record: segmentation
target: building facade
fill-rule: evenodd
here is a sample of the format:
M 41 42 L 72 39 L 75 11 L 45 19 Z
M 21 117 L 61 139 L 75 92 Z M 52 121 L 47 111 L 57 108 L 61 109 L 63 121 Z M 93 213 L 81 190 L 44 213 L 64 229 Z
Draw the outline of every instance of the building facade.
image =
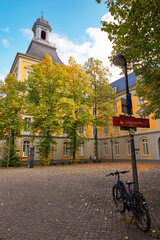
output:
M 34 24 L 32 29 L 34 36 L 25 54 L 17 53 L 10 71 L 11 74 L 16 74 L 17 80 L 22 81 L 27 78 L 30 71 L 32 70 L 31 65 L 38 63 L 44 58 L 45 53 L 49 53 L 54 65 L 57 61 L 61 66 L 63 63 L 58 56 L 55 47 L 50 44 L 49 40 L 49 36 L 52 29 L 48 22 L 42 18 L 39 18 Z M 113 127 L 109 129 L 103 129 L 101 128 L 98 134 L 99 138 L 99 145 L 98 147 L 100 160 L 107 160 L 114 159 L 112 160 L 131 159 L 131 154 L 129 136 L 128 131 L 122 131 L 118 128 Z M 154 120 L 150 117 L 150 129 L 142 129 L 138 128 L 134 135 L 135 142 L 136 159 L 160 160 L 160 120 Z M 56 161 L 62 160 L 63 162 L 71 160 L 71 157 L 68 149 L 69 141 L 65 133 L 60 136 L 54 136 L 57 143 L 56 150 L 51 152 L 50 158 Z M 37 146 L 40 136 L 36 134 L 34 141 L 32 140 L 30 131 L 22 131 L 22 135 L 17 141 L 18 150 L 22 161 L 28 162 L 28 151 L 30 146 Z M 86 130 L 90 140 L 80 146 L 77 158 L 81 160 L 95 159 L 94 126 L 88 126 Z M 134 73 L 128 74 L 129 88 L 132 96 L 133 114 L 134 117 L 140 117 L 141 109 L 141 99 L 138 99 L 135 93 L 136 77 Z M 125 97 L 125 78 L 123 77 L 111 84 L 117 94 L 117 116 L 122 113 L 121 98 Z M 22 117 L 24 118 L 28 127 L 29 127 L 33 117 L 27 115 L 24 113 Z M 38 152 L 35 147 L 35 160 L 39 160 Z M 85 132 L 80 133 L 85 135 Z

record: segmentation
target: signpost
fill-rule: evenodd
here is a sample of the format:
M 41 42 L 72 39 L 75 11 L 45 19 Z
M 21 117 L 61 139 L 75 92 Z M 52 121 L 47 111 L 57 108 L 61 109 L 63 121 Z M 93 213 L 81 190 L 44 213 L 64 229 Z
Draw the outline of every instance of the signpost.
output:
M 147 119 L 136 118 L 132 117 L 133 113 L 132 106 L 132 102 L 131 95 L 129 91 L 128 77 L 127 72 L 127 62 L 124 56 L 122 55 L 116 55 L 113 60 L 113 63 L 117 66 L 122 66 L 124 67 L 125 79 L 126 95 L 126 99 L 121 99 L 122 108 L 122 112 L 128 115 L 129 116 L 119 117 L 113 117 L 113 126 L 120 126 L 121 130 L 127 130 L 131 133 L 129 134 L 130 138 L 131 152 L 132 168 L 134 185 L 134 189 L 135 191 L 139 191 L 138 178 L 136 162 L 135 150 L 134 141 L 134 129 L 135 131 L 136 127 L 145 128 L 149 128 L 149 120 Z
M 131 128 L 137 128 L 135 127 L 144 128 L 150 128 L 149 119 L 143 118 L 125 117 L 127 116 L 121 117 L 115 117 L 117 116 L 113 117 L 113 126 L 117 126 Z

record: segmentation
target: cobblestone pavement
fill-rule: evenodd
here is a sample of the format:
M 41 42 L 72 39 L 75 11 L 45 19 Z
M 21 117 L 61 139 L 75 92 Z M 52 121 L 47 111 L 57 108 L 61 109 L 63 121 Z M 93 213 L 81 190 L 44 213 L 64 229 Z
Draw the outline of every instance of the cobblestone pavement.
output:
M 115 181 L 114 177 L 105 178 L 106 174 L 118 170 L 131 170 L 131 163 L 100 163 L 98 164 L 86 164 L 43 167 L 36 167 L 32 169 L 24 168 L 0 169 L 0 240 L 19 240 L 23 239 L 27 240 L 121 240 L 125 239 L 134 240 L 141 240 L 160 239 L 160 179 L 159 175 L 160 169 L 160 164 L 138 164 L 138 170 L 140 189 L 144 194 L 149 207 L 152 223 L 151 231 L 144 233 L 135 225 L 131 225 L 127 230 L 127 225 L 124 220 L 129 218 L 128 214 L 124 215 L 118 213 L 112 199 L 112 187 Z M 131 180 L 133 176 L 129 173 L 122 176 L 124 180 Z

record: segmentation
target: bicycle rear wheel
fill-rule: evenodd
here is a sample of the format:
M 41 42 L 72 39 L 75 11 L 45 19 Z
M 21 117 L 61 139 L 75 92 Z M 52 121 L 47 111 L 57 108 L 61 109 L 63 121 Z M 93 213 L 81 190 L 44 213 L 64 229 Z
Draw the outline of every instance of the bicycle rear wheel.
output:
M 135 220 L 140 229 L 145 232 L 150 230 L 151 225 L 151 221 L 148 208 L 146 204 L 142 198 L 136 198 L 135 201 L 136 206 L 135 213 Z
M 116 185 L 114 185 L 112 191 L 113 195 L 113 199 L 119 212 L 123 213 L 125 211 L 125 207 L 123 197 L 123 195 L 120 188 Z

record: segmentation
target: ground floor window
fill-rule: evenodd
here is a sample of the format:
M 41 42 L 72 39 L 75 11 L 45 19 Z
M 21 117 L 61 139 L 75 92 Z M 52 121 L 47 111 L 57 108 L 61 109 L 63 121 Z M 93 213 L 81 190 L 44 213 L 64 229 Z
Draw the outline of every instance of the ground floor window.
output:
M 29 140 L 25 140 L 24 142 L 23 140 L 23 147 L 22 156 L 24 157 L 28 157 L 29 156 L 29 152 L 30 142 Z
M 69 148 L 68 150 L 69 146 L 69 143 L 68 142 L 64 142 L 63 145 L 63 155 L 64 157 L 69 155 Z
M 83 142 L 80 146 L 80 155 L 81 157 L 85 156 L 85 144 Z
M 108 156 L 108 143 L 105 142 L 104 145 L 104 156 Z
M 142 155 L 147 157 L 148 155 L 149 157 L 149 148 L 148 139 L 145 138 L 141 140 L 142 151 Z
M 115 155 L 116 157 L 120 156 L 119 142 L 115 142 L 114 145 L 114 149 Z
M 131 155 L 131 149 L 130 140 L 129 138 L 126 142 L 127 156 L 130 157 Z

